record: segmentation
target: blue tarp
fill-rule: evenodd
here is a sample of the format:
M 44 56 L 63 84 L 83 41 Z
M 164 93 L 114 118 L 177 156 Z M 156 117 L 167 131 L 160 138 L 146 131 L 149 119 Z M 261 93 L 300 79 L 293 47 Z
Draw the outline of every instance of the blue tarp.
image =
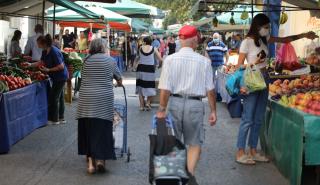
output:
M 20 89 L 2 94 L 0 94 L 0 153 L 8 153 L 11 146 L 19 141 L 36 129 L 47 124 L 48 119 L 47 117 L 48 113 L 47 92 L 48 81 L 42 81 L 44 82 L 39 82 Z
M 269 9 L 266 5 L 265 10 L 275 11 L 273 12 L 265 13 L 269 16 L 271 23 L 271 35 L 275 37 L 277 37 L 279 34 L 279 29 L 280 13 L 281 7 L 270 6 Z M 276 49 L 275 44 L 270 44 L 269 47 L 269 53 L 270 57 L 275 57 L 276 51 Z M 272 5 L 281 6 L 282 0 L 269 0 L 270 5 Z M 268 0 L 264 0 L 264 3 L 267 4 L 268 2 Z

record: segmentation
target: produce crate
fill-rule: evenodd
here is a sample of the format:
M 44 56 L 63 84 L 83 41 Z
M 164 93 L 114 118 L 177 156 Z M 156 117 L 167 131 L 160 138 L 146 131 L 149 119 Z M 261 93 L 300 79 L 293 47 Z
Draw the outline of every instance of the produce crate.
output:
M 71 65 L 69 65 L 67 66 L 68 70 L 68 76 L 69 74 L 68 78 L 65 88 L 65 102 L 70 103 L 72 103 L 72 82 L 71 82 L 73 75 L 73 66 Z
M 319 73 L 320 71 L 320 66 L 316 65 L 311 65 L 310 63 L 311 73 Z
M 300 77 L 300 75 L 269 75 L 270 79 L 270 82 L 268 83 L 273 83 L 275 81 L 279 79 L 284 80 L 288 79 L 289 80 L 293 80 Z
M 65 87 L 65 93 L 64 91 L 65 95 L 64 99 L 65 97 L 65 102 L 68 103 L 72 103 L 72 84 L 71 79 L 68 79 Z

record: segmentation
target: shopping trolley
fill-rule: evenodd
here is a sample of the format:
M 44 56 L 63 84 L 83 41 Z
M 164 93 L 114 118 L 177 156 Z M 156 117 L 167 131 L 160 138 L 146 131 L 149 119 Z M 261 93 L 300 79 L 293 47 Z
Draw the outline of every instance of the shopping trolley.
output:
M 119 128 L 114 128 L 114 138 L 116 157 L 119 158 L 123 158 L 124 155 L 128 156 L 127 157 L 126 161 L 129 162 L 130 162 L 131 154 L 130 148 L 128 146 L 127 139 L 128 135 L 127 112 L 128 111 L 127 106 L 128 108 L 127 101 L 126 90 L 124 86 L 118 87 L 120 86 L 115 86 L 115 88 L 122 88 L 123 90 L 124 99 L 124 103 L 120 103 L 115 101 L 114 106 L 114 110 L 115 114 L 119 114 L 120 118 L 121 118 L 123 123 L 122 123 L 116 126 Z M 120 143 L 118 141 L 122 142 L 121 143 L 116 145 L 116 143 Z

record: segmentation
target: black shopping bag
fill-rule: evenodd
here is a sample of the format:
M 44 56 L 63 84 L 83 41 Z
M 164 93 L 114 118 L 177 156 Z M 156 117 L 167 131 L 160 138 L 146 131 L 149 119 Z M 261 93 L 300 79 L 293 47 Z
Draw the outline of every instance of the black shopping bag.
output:
M 180 150 L 185 150 L 186 148 L 184 144 L 174 136 L 168 134 L 168 126 L 165 119 L 159 119 L 161 120 L 157 120 L 156 134 L 151 134 L 149 135 L 150 143 L 150 148 L 149 169 L 149 180 L 150 184 L 152 184 L 154 180 L 154 175 L 155 169 L 154 162 L 154 156 L 165 155 L 170 154 L 168 153 L 172 152 L 175 147 L 179 149 Z M 182 179 L 184 185 L 187 183 L 188 179 Z M 167 181 L 166 185 L 170 185 L 171 183 L 167 184 L 169 183 Z

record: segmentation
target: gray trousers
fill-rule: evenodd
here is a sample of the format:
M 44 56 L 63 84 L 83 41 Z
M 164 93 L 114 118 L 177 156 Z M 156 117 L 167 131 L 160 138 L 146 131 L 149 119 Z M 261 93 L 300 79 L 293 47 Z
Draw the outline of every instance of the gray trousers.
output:
M 174 128 L 175 132 L 177 138 L 184 141 L 184 144 L 194 146 L 201 146 L 204 142 L 205 137 L 204 120 L 205 108 L 203 102 L 198 100 L 193 100 L 177 97 L 173 97 L 171 96 L 169 100 L 168 111 L 169 114 L 172 118 L 174 124 Z

